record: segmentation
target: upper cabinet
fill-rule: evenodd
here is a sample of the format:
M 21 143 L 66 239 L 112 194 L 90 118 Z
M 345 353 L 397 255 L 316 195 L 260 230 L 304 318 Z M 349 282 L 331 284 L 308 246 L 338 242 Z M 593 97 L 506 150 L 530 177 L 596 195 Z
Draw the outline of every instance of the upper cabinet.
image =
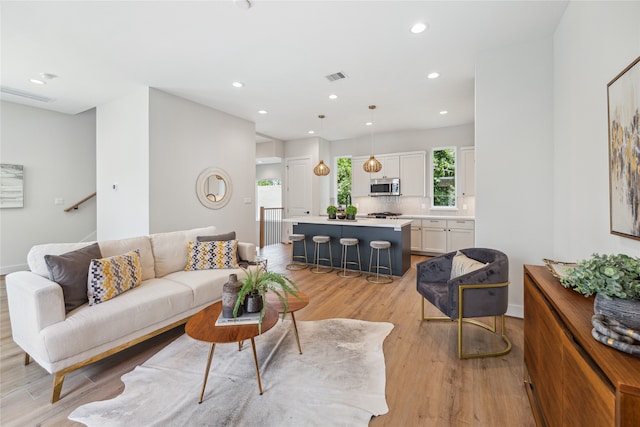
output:
M 370 187 L 370 174 L 363 170 L 363 165 L 369 158 L 369 156 L 359 156 L 357 157 L 352 157 L 352 197 L 363 197 L 369 195 Z
M 370 180 L 386 177 L 391 178 L 400 178 L 401 192 L 402 196 L 409 196 L 426 197 L 426 152 L 410 152 L 406 153 L 376 155 L 375 157 L 381 162 L 382 168 L 380 172 L 370 174 L 363 170 L 363 165 L 369 158 L 369 156 L 360 156 L 352 157 L 352 197 L 358 197 L 368 196 L 370 191 Z
M 405 196 L 426 197 L 426 152 L 417 152 L 400 155 L 400 178 L 401 194 Z
M 459 149 L 460 157 L 460 169 L 461 173 L 460 180 L 461 184 L 460 195 L 465 196 L 471 196 L 475 195 L 475 151 L 474 147 L 462 147 Z
M 380 155 L 375 157 L 382 164 L 382 168 L 379 172 L 375 173 L 371 173 L 370 179 L 389 178 L 396 178 L 400 177 L 400 164 L 398 155 Z

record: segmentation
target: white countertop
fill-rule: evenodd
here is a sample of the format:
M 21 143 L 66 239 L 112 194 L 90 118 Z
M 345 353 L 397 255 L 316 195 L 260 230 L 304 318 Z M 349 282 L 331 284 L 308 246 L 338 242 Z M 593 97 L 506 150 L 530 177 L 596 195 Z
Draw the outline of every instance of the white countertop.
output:
M 431 215 L 409 214 L 404 214 L 399 216 L 399 218 L 404 219 L 432 219 L 455 220 L 475 220 L 475 216 L 468 216 L 442 215 Z
M 399 229 L 404 226 L 411 224 L 411 220 L 407 218 L 393 219 L 364 218 L 358 217 L 355 221 L 351 220 L 329 220 L 327 216 L 303 216 L 299 217 L 295 217 L 283 219 L 284 222 L 301 223 L 344 226 L 343 225 L 353 226 L 374 227 L 386 227 Z

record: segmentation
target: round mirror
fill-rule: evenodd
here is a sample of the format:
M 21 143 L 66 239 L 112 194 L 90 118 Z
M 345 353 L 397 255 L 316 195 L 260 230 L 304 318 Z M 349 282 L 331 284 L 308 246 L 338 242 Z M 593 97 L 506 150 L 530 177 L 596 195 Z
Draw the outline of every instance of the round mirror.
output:
M 230 176 L 224 171 L 217 168 L 207 168 L 200 173 L 197 179 L 196 186 L 196 193 L 199 200 L 205 207 L 212 209 L 218 209 L 227 204 L 231 197 L 232 190 Z

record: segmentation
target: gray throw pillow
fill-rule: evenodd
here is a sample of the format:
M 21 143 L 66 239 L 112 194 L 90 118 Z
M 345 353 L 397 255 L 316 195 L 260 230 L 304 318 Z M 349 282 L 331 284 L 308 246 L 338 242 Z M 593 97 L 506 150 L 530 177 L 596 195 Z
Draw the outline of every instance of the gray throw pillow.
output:
M 235 231 L 217 235 L 209 236 L 197 236 L 197 242 L 218 241 L 223 241 L 236 240 L 236 235 Z M 237 251 L 237 260 L 239 264 L 242 261 L 240 257 L 239 251 Z
M 87 289 L 87 284 L 89 268 L 92 259 L 101 259 L 102 255 L 98 243 L 94 243 L 78 250 L 65 253 L 61 255 L 45 255 L 44 258 L 48 268 L 51 280 L 56 282 L 62 287 L 66 313 L 88 302 Z

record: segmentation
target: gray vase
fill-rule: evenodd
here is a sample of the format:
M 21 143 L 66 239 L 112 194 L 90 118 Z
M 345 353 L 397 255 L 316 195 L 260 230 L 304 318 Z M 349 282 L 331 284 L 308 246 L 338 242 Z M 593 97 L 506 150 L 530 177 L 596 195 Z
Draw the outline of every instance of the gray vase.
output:
M 237 298 L 242 285 L 241 283 L 237 281 L 237 274 L 230 274 L 228 282 L 223 285 L 222 300 L 222 313 L 224 318 L 232 318 Z M 243 313 L 243 309 L 242 304 L 238 307 L 237 317 L 241 316 Z
M 601 314 L 616 320 L 628 327 L 635 330 L 640 330 L 640 300 L 632 299 L 630 300 L 613 297 L 612 299 L 608 299 L 600 294 L 596 294 L 594 305 L 594 312 L 597 314 Z
M 258 293 L 254 294 L 250 293 L 246 295 L 245 304 L 245 311 L 248 313 L 253 313 L 260 312 L 263 307 L 263 301 L 262 296 Z

